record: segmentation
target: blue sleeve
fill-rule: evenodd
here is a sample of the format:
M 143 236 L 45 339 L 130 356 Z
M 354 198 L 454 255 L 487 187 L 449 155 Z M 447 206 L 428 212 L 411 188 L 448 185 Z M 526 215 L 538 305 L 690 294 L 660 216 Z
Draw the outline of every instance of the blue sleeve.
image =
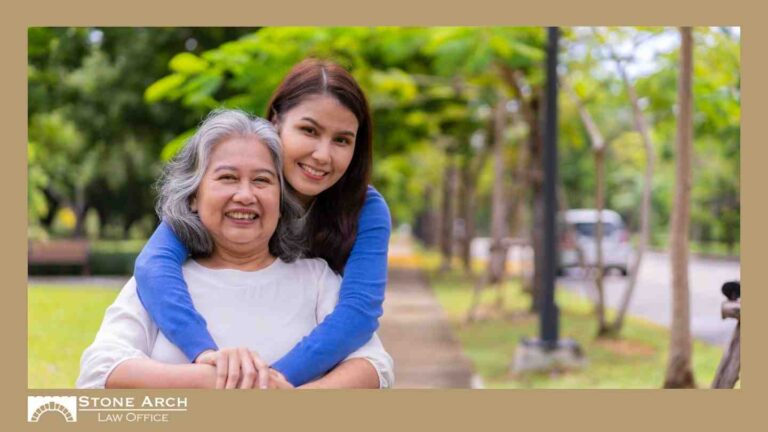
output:
M 137 284 L 137 290 L 140 301 L 166 338 L 181 349 L 191 362 L 202 352 L 208 349 L 218 350 L 218 348 L 207 329 L 206 321 L 195 308 L 182 273 L 182 266 L 188 256 L 188 250 L 166 222 L 162 222 L 148 241 L 136 260 L 134 274 Z
M 345 266 L 339 297 L 339 301 L 334 309 L 309 335 L 305 337 L 288 353 L 271 366 L 279 371 L 295 386 L 301 385 L 324 374 L 369 340 L 378 326 L 378 319 L 383 313 L 382 306 L 387 279 L 387 256 L 391 225 L 390 212 L 383 198 L 376 190 L 369 186 L 364 204 L 359 218 L 357 235 L 352 250 Z

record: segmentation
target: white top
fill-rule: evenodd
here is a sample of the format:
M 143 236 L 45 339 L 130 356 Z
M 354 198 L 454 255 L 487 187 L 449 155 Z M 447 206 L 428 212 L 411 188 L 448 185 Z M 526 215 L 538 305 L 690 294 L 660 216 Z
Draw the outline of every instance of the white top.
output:
M 269 364 L 278 360 L 314 329 L 334 308 L 337 302 L 341 280 L 322 259 L 299 259 L 291 264 L 277 258 L 269 267 L 256 271 L 243 271 L 231 269 L 210 269 L 190 260 L 181 268 L 195 307 L 206 320 L 209 331 L 219 347 L 248 347 Z M 108 376 L 120 362 L 133 358 L 149 358 L 167 363 L 189 363 L 184 354 L 160 332 L 138 298 L 135 280 L 130 278 L 112 305 L 106 310 L 104 319 L 93 343 L 82 354 L 80 374 L 76 384 L 77 388 L 104 388 Z M 389 388 L 394 384 L 393 360 L 384 349 L 378 336 L 374 334 L 371 340 L 346 358 L 364 358 L 370 361 L 377 371 L 381 388 Z

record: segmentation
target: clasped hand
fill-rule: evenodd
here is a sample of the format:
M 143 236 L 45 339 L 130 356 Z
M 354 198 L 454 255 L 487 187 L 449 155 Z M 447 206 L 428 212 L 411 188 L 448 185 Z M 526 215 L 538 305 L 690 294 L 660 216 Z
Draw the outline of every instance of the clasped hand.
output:
M 244 348 L 225 348 L 217 351 L 209 350 L 202 352 L 195 360 L 195 364 L 207 364 L 216 367 L 216 378 L 215 389 L 289 389 L 294 387 L 281 373 L 271 368 L 261 359 L 257 353 Z

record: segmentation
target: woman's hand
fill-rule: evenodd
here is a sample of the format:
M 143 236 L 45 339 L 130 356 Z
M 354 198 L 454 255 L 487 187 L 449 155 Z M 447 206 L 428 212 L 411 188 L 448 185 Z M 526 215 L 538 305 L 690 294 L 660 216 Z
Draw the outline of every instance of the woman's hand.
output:
M 293 389 L 294 387 L 284 376 L 283 374 L 278 371 L 274 369 L 270 368 L 269 371 L 269 389 Z
M 195 359 L 195 363 L 212 365 L 216 367 L 216 389 L 249 389 L 254 388 L 267 389 L 270 384 L 270 367 L 254 352 L 250 351 L 246 348 L 226 348 L 216 351 L 208 350 L 203 352 Z

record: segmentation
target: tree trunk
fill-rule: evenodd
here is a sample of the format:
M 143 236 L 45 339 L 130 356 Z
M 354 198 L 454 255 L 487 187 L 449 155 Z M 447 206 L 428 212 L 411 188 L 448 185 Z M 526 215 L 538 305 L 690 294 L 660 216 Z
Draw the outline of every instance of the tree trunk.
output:
M 442 259 L 439 271 L 444 272 L 448 270 L 452 267 L 451 263 L 453 254 L 453 235 L 454 213 L 454 202 L 456 179 L 455 155 L 448 153 L 447 162 L 444 173 L 443 186 L 440 237 L 440 246 Z
M 464 221 L 464 237 L 461 247 L 461 254 L 464 265 L 465 271 L 469 276 L 472 272 L 471 265 L 471 243 L 475 235 L 475 219 L 477 179 L 487 160 L 490 152 L 488 146 L 484 146 L 480 153 L 472 158 L 467 158 L 462 168 L 462 181 L 460 186 L 461 196 L 459 202 L 461 209 L 461 216 Z
M 655 159 L 655 153 L 646 118 L 641 109 L 635 87 L 630 81 L 626 70 L 617 54 L 612 51 L 613 57 L 622 80 L 630 98 L 633 115 L 634 127 L 641 137 L 646 155 L 646 166 L 640 212 L 640 236 L 632 264 L 629 270 L 629 278 L 618 311 L 616 319 L 611 326 L 611 331 L 614 335 L 620 332 L 634 291 L 645 251 L 650 240 L 650 225 L 653 178 Z
M 673 311 L 668 362 L 664 385 L 665 388 L 693 388 L 695 384 L 691 363 L 692 351 L 692 341 L 690 329 L 690 307 L 688 273 L 688 242 L 690 218 L 691 165 L 693 124 L 692 119 L 692 62 L 693 58 L 692 31 L 691 27 L 684 27 L 680 29 L 681 39 L 681 64 L 679 80 L 678 99 L 679 112 L 677 121 L 676 160 L 676 182 L 670 231 L 672 276 L 672 299 Z
M 644 175 L 644 182 L 641 202 L 640 215 L 640 234 L 638 244 L 635 251 L 635 255 L 629 270 L 629 277 L 626 288 L 619 307 L 616 319 L 612 326 L 612 332 L 617 333 L 621 331 L 637 281 L 645 250 L 650 242 L 650 227 L 652 187 L 655 159 L 655 155 L 652 143 L 647 132 L 643 137 L 646 156 L 646 169 Z
M 528 163 L 528 146 L 524 143 L 519 143 L 517 146 L 515 169 L 512 177 L 513 181 L 512 187 L 508 188 L 507 208 L 507 212 L 510 222 L 508 235 L 515 240 L 519 248 L 523 248 L 525 244 L 518 241 L 527 234 L 523 229 L 526 194 L 529 188 Z M 527 273 L 524 266 L 525 261 L 520 255 L 516 263 L 518 266 L 516 276 L 522 288 L 525 292 L 532 292 L 532 287 L 527 277 Z M 514 115 L 511 122 L 516 123 L 518 120 Z
M 86 213 L 88 208 L 86 200 L 85 186 L 78 185 L 75 189 L 75 201 L 73 210 L 76 217 L 76 224 L 73 232 L 74 237 L 81 238 L 85 237 L 85 223 Z
M 582 121 L 587 131 L 591 141 L 595 164 L 596 177 L 595 198 L 595 204 L 598 215 L 596 224 L 595 241 L 596 254 L 595 285 L 597 296 L 595 304 L 595 312 L 598 319 L 598 337 L 609 335 L 610 330 L 606 322 L 604 292 L 604 271 L 602 242 L 604 230 L 602 216 L 605 200 L 604 196 L 605 184 L 605 141 L 602 134 L 581 99 L 571 87 L 569 82 L 565 77 L 561 77 L 560 81 L 563 87 L 571 96 L 577 106 Z M 579 248 L 580 261 L 583 267 L 583 254 Z
M 492 190 L 491 215 L 491 236 L 490 257 L 488 271 L 488 283 L 493 284 L 501 283 L 504 275 L 507 249 L 505 239 L 507 232 L 507 216 L 504 192 L 505 188 L 504 134 L 506 124 L 505 120 L 506 108 L 506 99 L 501 98 L 494 111 L 494 138 L 493 145 L 494 179 Z
M 488 272 L 488 283 L 497 286 L 497 306 L 501 307 L 503 303 L 503 285 L 507 259 L 508 245 L 506 238 L 508 233 L 507 208 L 505 201 L 505 160 L 504 153 L 507 110 L 507 99 L 501 96 L 494 111 L 494 139 L 493 146 L 494 180 L 492 191 L 491 216 L 491 242 Z
M 503 286 L 507 255 L 509 245 L 506 240 L 508 231 L 507 222 L 507 205 L 505 201 L 505 165 L 504 150 L 507 110 L 506 111 L 507 99 L 499 94 L 499 100 L 494 108 L 493 127 L 493 138 L 492 147 L 494 167 L 494 178 L 491 202 L 491 237 L 488 267 L 485 276 L 476 281 L 472 298 L 467 315 L 467 321 L 474 321 L 481 293 L 487 285 L 494 285 L 497 290 L 496 307 L 502 309 L 504 300 Z
M 465 274 L 470 275 L 472 271 L 471 252 L 471 241 L 474 236 L 474 181 L 471 170 L 469 157 L 462 161 L 460 176 L 458 203 L 460 210 L 460 217 L 463 222 L 463 228 L 460 238 L 456 239 L 459 241 L 459 254 L 464 268 Z
M 526 97 L 523 87 L 524 76 L 521 71 L 502 65 L 501 70 L 501 76 L 514 93 L 516 99 L 519 103 L 521 111 L 529 130 L 528 142 L 529 148 L 528 152 L 530 169 L 528 177 L 531 191 L 532 213 L 531 243 L 534 254 L 534 270 L 531 284 L 532 288 L 531 293 L 532 299 L 530 311 L 535 313 L 539 311 L 539 299 L 542 283 L 543 239 L 543 173 L 540 168 L 542 164 L 543 135 L 541 129 L 540 115 L 541 107 L 539 102 L 541 97 L 539 88 L 532 89 L 530 97 Z
M 604 276 L 603 253 L 602 245 L 604 226 L 602 217 L 604 206 L 604 191 L 605 185 L 604 162 L 604 147 L 594 150 L 596 173 L 596 207 L 598 214 L 595 237 L 596 255 L 595 284 L 597 295 L 596 310 L 598 318 L 598 337 L 609 335 L 609 330 L 606 323 L 604 291 Z
M 414 236 L 423 242 L 425 246 L 432 247 L 436 245 L 437 232 L 437 227 L 438 225 L 432 201 L 432 186 L 426 185 L 424 193 L 424 207 L 418 216 L 417 216 L 414 228 Z

